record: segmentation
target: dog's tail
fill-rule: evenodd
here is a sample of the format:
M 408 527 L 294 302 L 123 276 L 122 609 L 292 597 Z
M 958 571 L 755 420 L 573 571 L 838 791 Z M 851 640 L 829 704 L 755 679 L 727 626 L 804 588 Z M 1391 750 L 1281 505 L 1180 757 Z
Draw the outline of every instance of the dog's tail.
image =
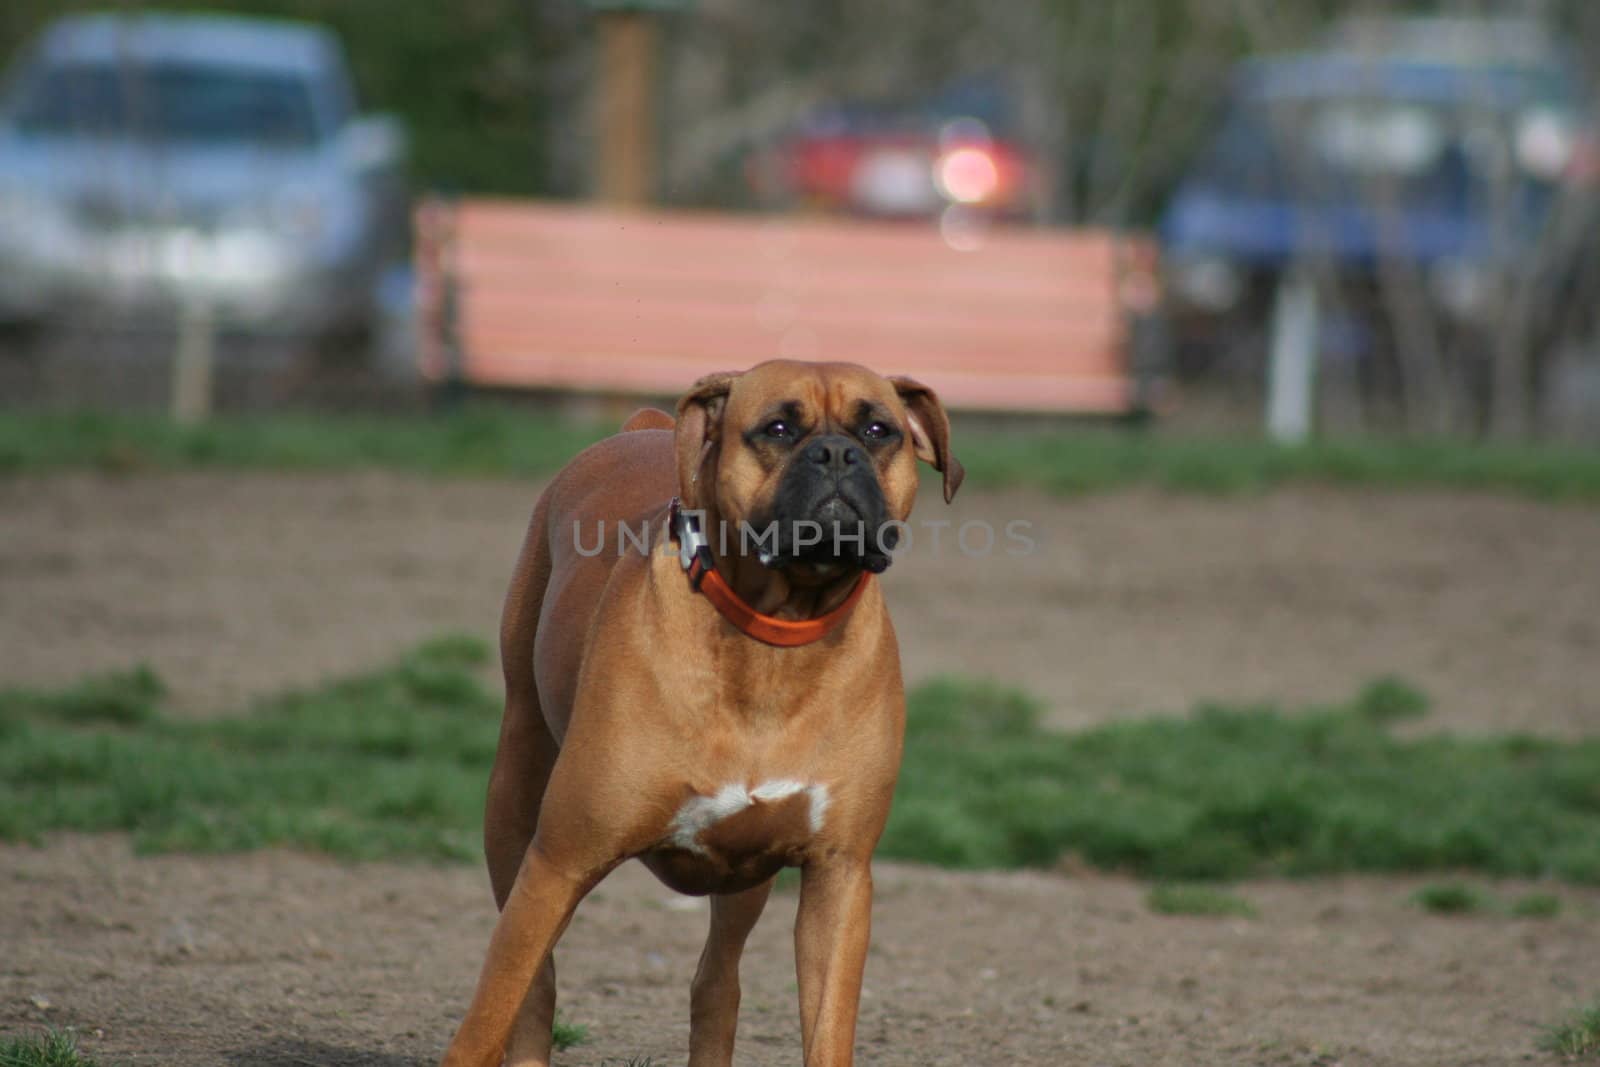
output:
M 675 428 L 675 419 L 671 414 L 655 408 L 645 407 L 634 412 L 623 424 L 621 428 L 622 432 L 651 429 L 671 430 Z

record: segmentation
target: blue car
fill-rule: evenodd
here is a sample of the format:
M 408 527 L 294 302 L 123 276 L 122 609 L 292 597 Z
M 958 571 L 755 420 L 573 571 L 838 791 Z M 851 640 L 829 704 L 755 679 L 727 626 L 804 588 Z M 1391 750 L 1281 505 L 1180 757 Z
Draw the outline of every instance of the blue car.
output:
M 1314 279 L 1324 295 L 1320 347 L 1325 359 L 1345 360 L 1366 379 L 1404 390 L 1396 352 L 1407 315 L 1425 324 L 1444 350 L 1457 354 L 1467 378 L 1484 377 L 1491 358 L 1489 338 L 1515 307 L 1527 325 L 1526 344 L 1542 350 L 1560 343 L 1560 333 L 1593 330 L 1574 294 L 1595 254 L 1594 183 L 1597 174 L 1587 88 L 1576 64 L 1553 51 L 1530 56 L 1438 55 L 1336 48 L 1246 62 L 1238 69 L 1221 126 L 1178 187 L 1161 222 L 1167 320 L 1179 370 L 1192 377 L 1221 368 L 1258 375 L 1276 286 L 1291 269 Z

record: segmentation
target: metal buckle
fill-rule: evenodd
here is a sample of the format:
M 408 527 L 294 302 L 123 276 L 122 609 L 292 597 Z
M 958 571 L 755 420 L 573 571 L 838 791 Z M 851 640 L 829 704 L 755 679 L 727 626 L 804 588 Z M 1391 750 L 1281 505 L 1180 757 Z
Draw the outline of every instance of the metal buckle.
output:
M 675 496 L 671 503 L 671 520 L 673 535 L 678 542 L 680 564 L 685 572 L 692 572 L 694 560 L 699 557 L 702 564 L 702 572 L 712 569 L 713 558 L 710 551 L 710 545 L 699 525 L 700 513 L 692 513 L 682 508 L 679 500 Z

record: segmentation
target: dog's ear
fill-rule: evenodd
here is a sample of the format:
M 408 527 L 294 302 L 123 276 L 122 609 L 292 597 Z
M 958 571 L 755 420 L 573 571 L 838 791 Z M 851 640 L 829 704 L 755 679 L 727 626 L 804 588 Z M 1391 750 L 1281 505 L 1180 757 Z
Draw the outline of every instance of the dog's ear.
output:
M 735 372 L 720 372 L 700 378 L 678 402 L 675 435 L 679 497 L 685 507 L 699 507 L 698 483 L 708 456 L 720 438 L 722 415 L 732 384 L 740 375 Z
M 946 504 L 950 503 L 964 478 L 964 468 L 951 452 L 949 419 L 942 403 L 932 389 L 908 377 L 892 377 L 888 379 L 893 384 L 906 410 L 917 457 L 943 474 L 943 493 Z

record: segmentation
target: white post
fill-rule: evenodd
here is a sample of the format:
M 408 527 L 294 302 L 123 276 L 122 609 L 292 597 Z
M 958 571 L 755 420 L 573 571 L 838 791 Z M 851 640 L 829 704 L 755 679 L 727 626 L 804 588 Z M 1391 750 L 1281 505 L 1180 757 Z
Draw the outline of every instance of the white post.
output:
M 215 317 L 209 300 L 202 296 L 185 297 L 181 311 L 173 365 L 171 407 L 172 419 L 181 424 L 194 424 L 209 418 L 212 409 L 213 389 L 212 383 L 216 336 Z
M 1305 271 L 1289 270 L 1280 279 L 1275 296 L 1271 329 L 1265 421 L 1268 438 L 1278 444 L 1300 444 L 1309 438 L 1313 424 L 1315 376 L 1318 353 L 1319 311 L 1315 286 Z

